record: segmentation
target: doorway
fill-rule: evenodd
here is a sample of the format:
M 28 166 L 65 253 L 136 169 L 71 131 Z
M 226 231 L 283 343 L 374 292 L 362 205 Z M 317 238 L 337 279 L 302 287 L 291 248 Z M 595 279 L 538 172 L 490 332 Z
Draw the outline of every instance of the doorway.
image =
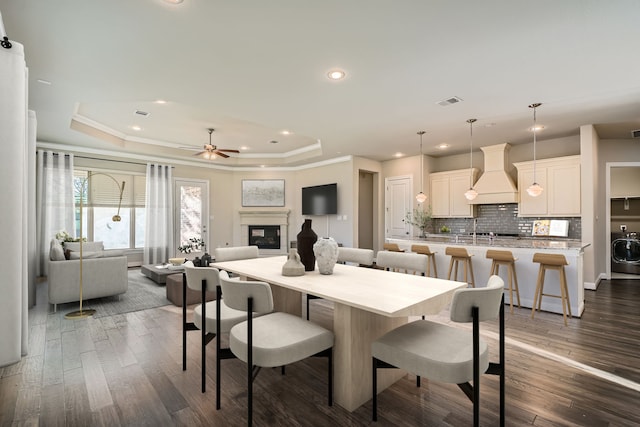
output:
M 175 211 L 176 225 L 174 228 L 174 240 L 177 246 L 181 246 L 189 242 L 189 238 L 201 239 L 206 245 L 203 252 L 209 247 L 209 236 L 208 232 L 209 214 L 209 181 L 199 180 L 176 179 L 175 184 Z
M 413 208 L 413 193 L 412 178 L 409 174 L 404 176 L 390 177 L 385 179 L 385 238 L 406 238 L 410 235 L 411 230 L 405 219 L 407 212 L 411 212 Z
M 640 162 L 621 162 L 619 163 L 607 163 L 606 189 L 607 193 L 606 218 L 606 236 L 607 248 L 606 253 L 607 279 L 625 279 L 640 280 L 640 263 L 637 252 L 640 245 L 640 185 Z

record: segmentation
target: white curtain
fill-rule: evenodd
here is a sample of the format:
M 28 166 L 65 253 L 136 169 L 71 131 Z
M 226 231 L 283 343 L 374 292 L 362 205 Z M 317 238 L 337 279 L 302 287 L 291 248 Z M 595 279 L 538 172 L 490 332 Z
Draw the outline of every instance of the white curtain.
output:
M 55 153 L 51 151 L 38 150 L 37 155 L 36 210 L 37 226 L 37 275 L 42 276 L 47 275 L 47 261 L 49 257 L 50 240 L 55 237 L 56 233 L 62 230 L 67 231 L 70 235 L 74 235 L 75 231 L 74 211 L 73 162 L 73 154 Z
M 147 167 L 146 182 L 146 211 L 145 242 L 143 264 L 155 264 L 167 262 L 175 251 L 173 240 L 173 215 L 172 174 L 170 166 L 148 163 Z
M 18 362 L 28 349 L 28 328 L 27 291 L 28 287 L 27 270 L 30 266 L 24 261 L 27 257 L 28 212 L 26 212 L 26 203 L 28 187 L 26 175 L 29 142 L 27 136 L 28 132 L 27 91 L 28 73 L 25 62 L 23 45 L 11 40 L 13 46 L 10 50 L 0 46 L 0 142 L 2 146 L 2 156 L 0 156 L 0 195 L 3 203 L 0 218 L 0 228 L 6 248 L 4 252 L 0 282 L 0 367 Z

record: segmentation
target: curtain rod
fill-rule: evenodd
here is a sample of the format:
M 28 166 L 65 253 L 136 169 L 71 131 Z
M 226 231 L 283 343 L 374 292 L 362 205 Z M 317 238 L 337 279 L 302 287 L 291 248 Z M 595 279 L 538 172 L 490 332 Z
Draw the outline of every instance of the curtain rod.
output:
M 130 161 L 118 160 L 99 158 L 86 156 L 78 155 L 74 155 L 75 158 L 89 159 L 92 160 L 104 161 L 122 163 L 138 165 L 147 166 L 147 163 L 143 163 Z M 52 154 L 56 156 L 61 154 L 59 153 L 53 152 Z M 176 167 L 172 166 L 171 166 L 172 169 Z M 67 155 L 69 154 L 64 154 Z

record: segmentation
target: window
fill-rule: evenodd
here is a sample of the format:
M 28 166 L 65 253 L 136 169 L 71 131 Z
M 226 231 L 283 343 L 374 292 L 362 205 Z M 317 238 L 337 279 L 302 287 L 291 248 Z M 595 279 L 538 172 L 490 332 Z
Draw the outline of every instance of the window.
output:
M 105 249 L 131 249 L 144 247 L 145 221 L 145 201 L 146 179 L 144 175 L 136 175 L 121 173 L 106 173 L 98 171 L 74 170 L 74 188 L 76 203 L 76 236 L 79 236 L 80 226 L 80 200 L 82 196 L 83 210 L 82 215 L 83 237 L 90 241 L 103 241 Z M 118 211 L 119 204 L 121 221 L 115 222 L 111 219 Z M 120 189 L 124 182 L 124 190 L 120 202 Z

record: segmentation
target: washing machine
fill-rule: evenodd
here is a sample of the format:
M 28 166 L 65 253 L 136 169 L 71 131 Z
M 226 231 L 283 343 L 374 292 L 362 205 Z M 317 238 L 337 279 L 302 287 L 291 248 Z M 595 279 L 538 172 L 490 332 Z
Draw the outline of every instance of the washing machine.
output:
M 614 272 L 640 275 L 640 233 L 633 232 L 627 233 L 612 233 L 611 262 L 611 271 Z

